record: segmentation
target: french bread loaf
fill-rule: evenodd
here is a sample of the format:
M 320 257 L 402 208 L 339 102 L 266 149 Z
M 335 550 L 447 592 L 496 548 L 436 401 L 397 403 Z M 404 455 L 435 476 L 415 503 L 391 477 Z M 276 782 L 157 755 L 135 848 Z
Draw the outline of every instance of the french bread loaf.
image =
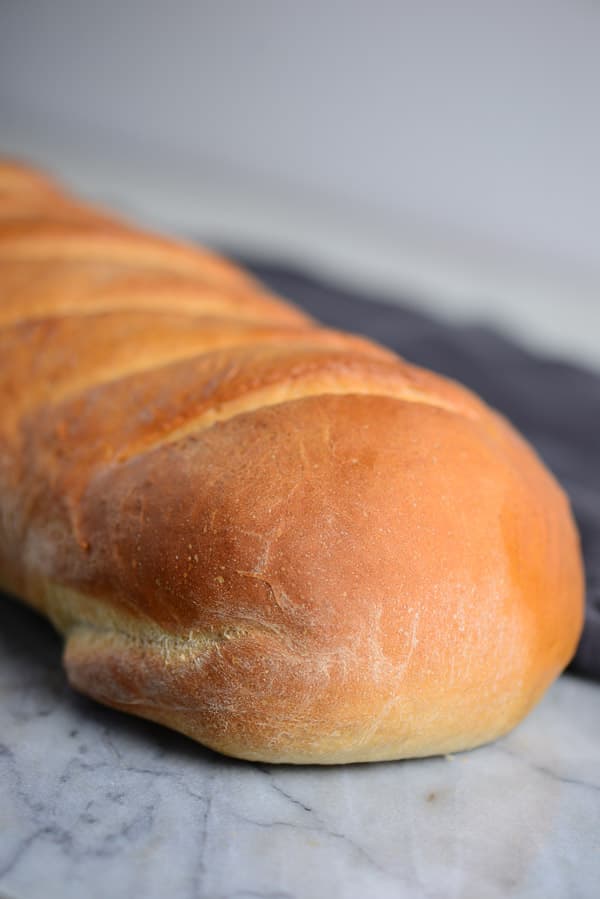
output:
M 63 193 L 47 178 L 23 165 L 0 162 L 0 579 L 2 586 L 50 618 L 65 639 L 64 663 L 71 685 L 102 703 L 168 725 L 222 753 L 260 761 L 322 764 L 404 758 L 463 750 L 496 738 L 519 722 L 570 660 L 581 632 L 583 606 L 582 566 L 576 530 L 565 495 L 532 450 L 504 419 L 460 385 L 405 362 L 367 339 L 328 330 L 270 293 L 242 270 L 209 252 L 138 230 Z

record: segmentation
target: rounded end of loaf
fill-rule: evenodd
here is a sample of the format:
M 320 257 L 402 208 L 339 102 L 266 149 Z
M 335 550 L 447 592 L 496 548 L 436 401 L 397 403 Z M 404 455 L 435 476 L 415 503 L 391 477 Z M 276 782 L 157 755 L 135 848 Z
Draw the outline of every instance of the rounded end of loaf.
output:
M 219 325 L 222 353 L 210 353 L 209 324 L 188 362 L 175 363 L 200 337 L 164 313 L 216 315 L 257 325 L 313 328 L 305 316 L 263 294 L 251 277 L 216 255 L 133 229 L 60 193 L 46 178 L 18 165 L 0 163 L 0 261 L 3 266 L 3 322 L 14 353 L 3 388 L 12 415 L 5 416 L 0 550 L 3 581 L 51 618 L 66 637 L 65 662 L 71 684 L 106 704 L 166 724 L 225 754 L 270 762 L 333 764 L 423 756 L 461 750 L 492 740 L 517 724 L 571 659 L 583 622 L 583 577 L 577 534 L 563 492 L 530 449 L 502 419 L 456 385 L 353 342 L 333 352 L 341 335 L 283 337 L 278 351 L 264 333 L 252 351 L 241 334 Z M 124 372 L 122 355 L 145 320 L 143 375 Z M 73 368 L 87 372 L 86 390 L 71 371 L 83 314 L 95 347 Z M 17 351 L 27 334 L 32 358 L 44 359 L 36 389 L 28 355 Z M 36 340 L 58 335 L 51 354 L 38 351 Z M 46 381 L 59 392 L 45 404 Z
M 64 594 L 67 669 L 72 685 L 105 703 L 168 725 L 225 754 L 265 762 L 336 764 L 434 755 L 472 748 L 506 733 L 522 719 L 572 658 L 583 622 L 582 569 L 577 535 L 563 492 L 530 449 L 503 420 L 474 400 L 468 415 L 435 406 L 377 396 L 314 396 L 237 416 L 176 444 L 160 447 L 123 465 L 118 476 L 98 477 L 89 492 L 81 522 L 102 575 L 73 599 Z

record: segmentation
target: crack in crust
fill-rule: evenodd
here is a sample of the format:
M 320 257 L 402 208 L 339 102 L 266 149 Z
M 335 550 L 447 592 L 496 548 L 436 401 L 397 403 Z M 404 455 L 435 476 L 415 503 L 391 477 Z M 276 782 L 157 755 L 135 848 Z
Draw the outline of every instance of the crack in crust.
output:
M 179 659 L 197 655 L 232 640 L 247 636 L 250 632 L 276 632 L 277 628 L 267 626 L 231 624 L 220 628 L 195 628 L 178 634 L 167 631 L 150 620 L 138 619 L 105 605 L 99 600 L 58 584 L 49 583 L 38 586 L 38 607 L 42 607 L 56 629 L 68 640 L 83 634 L 99 637 L 116 637 L 140 646 L 150 646 L 158 648 L 167 657 L 175 654 Z
M 316 384 L 314 378 L 307 377 L 304 381 L 300 380 L 291 386 L 285 383 L 247 394 L 209 410 L 197 418 L 174 430 L 163 438 L 138 445 L 131 446 L 117 456 L 118 462 L 124 462 L 135 456 L 149 452 L 163 446 L 197 436 L 218 423 L 229 421 L 241 415 L 248 414 L 261 409 L 280 405 L 311 397 L 362 395 L 376 397 L 386 397 L 410 403 L 430 406 L 457 415 L 474 418 L 473 414 L 439 398 L 414 389 L 374 383 L 370 384 L 360 377 L 353 382 L 343 381 L 337 383 L 333 377 L 329 383 L 323 383 L 324 377 L 320 375 Z

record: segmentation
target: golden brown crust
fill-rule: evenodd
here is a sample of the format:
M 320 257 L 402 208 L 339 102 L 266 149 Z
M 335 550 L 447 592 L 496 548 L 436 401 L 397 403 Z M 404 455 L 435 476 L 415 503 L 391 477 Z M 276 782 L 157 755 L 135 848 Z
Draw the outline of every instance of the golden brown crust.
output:
M 333 763 L 424 755 L 466 748 L 494 738 L 517 724 L 571 658 L 582 626 L 582 574 L 578 541 L 566 498 L 535 455 L 507 423 L 464 388 L 403 362 L 369 341 L 329 331 L 274 298 L 235 268 L 191 249 L 140 234 L 87 210 L 84 228 L 64 211 L 70 204 L 40 177 L 0 168 L 0 196 L 10 192 L 14 220 L 0 228 L 0 343 L 0 397 L 6 408 L 0 457 L 0 573 L 5 584 L 48 615 L 66 637 L 65 664 L 72 684 L 103 702 L 167 724 L 224 753 L 268 761 Z M 20 194 L 28 215 L 18 215 Z
M 155 266 L 138 265 L 102 260 L 62 260 L 58 259 L 26 260 L 0 259 L 0 326 L 36 318 L 96 314 L 122 310 L 177 313 L 192 315 L 206 314 L 265 323 L 292 325 L 306 325 L 310 320 L 299 311 L 257 288 L 250 293 L 246 288 L 222 287 L 199 274 L 183 273 Z

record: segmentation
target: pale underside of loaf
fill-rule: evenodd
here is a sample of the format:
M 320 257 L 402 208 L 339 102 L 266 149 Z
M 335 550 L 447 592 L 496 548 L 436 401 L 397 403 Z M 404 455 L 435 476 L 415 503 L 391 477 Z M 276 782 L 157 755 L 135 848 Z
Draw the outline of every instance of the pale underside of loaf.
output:
M 419 756 L 464 749 L 497 737 L 518 723 L 567 663 L 576 645 L 582 618 L 582 577 L 578 540 L 565 496 L 532 451 L 505 421 L 465 388 L 409 364 L 366 339 L 325 329 L 213 253 L 136 230 L 61 193 L 48 179 L 22 166 L 0 163 L 0 514 L 0 576 L 3 586 L 48 616 L 65 637 L 65 665 L 71 684 L 102 702 L 166 724 L 223 753 L 264 761 L 333 763 Z

